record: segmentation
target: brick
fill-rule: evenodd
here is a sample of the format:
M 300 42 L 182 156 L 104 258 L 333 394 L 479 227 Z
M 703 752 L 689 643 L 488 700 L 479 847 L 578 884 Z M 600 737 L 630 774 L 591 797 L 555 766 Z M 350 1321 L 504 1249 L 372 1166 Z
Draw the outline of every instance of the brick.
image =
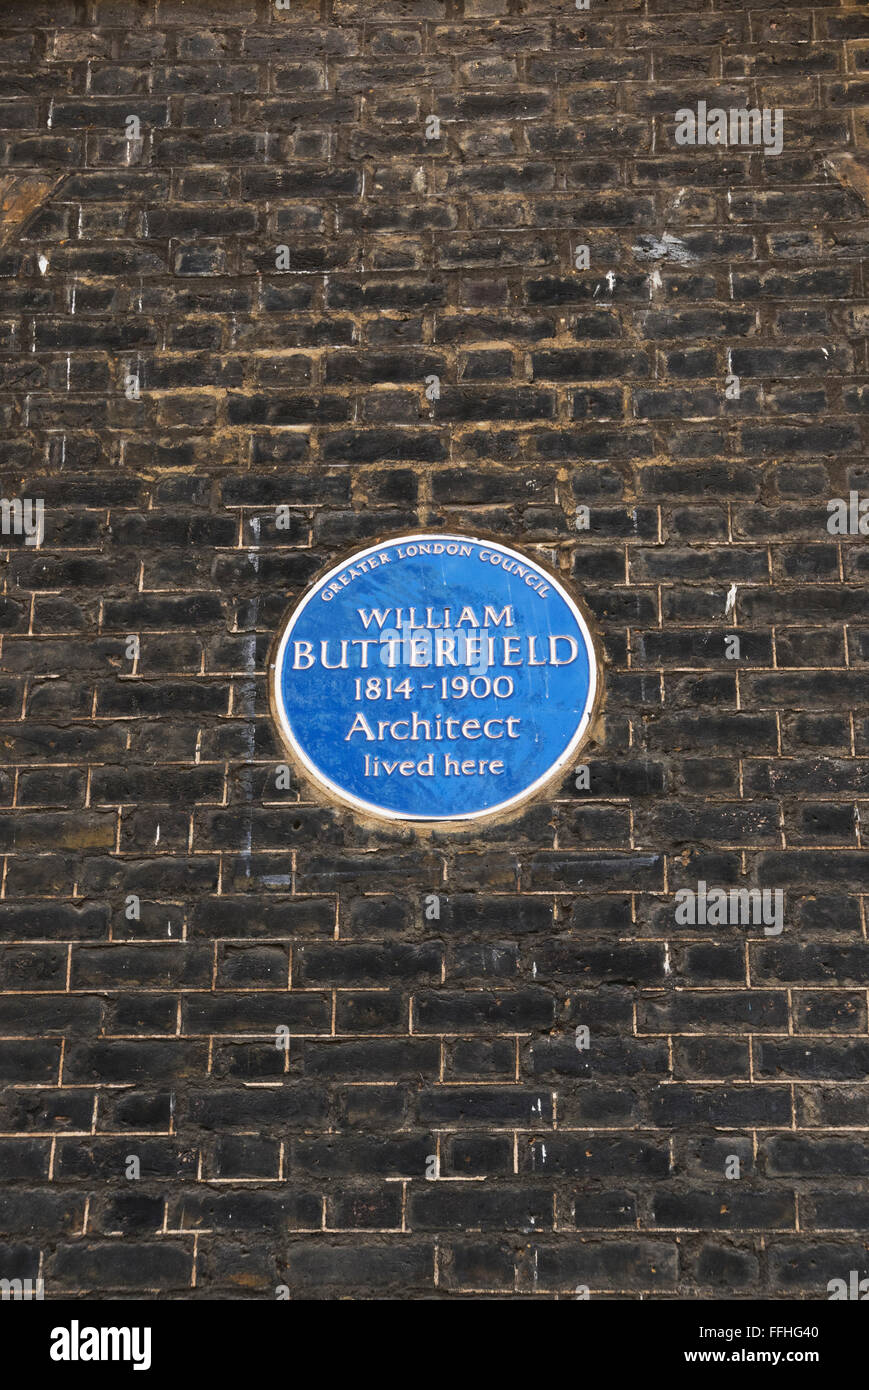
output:
M 624 1241 L 587 1241 L 580 1245 L 537 1246 L 535 1254 L 538 1285 L 544 1289 L 574 1289 L 581 1284 L 596 1290 L 626 1288 L 660 1290 L 674 1287 L 677 1276 L 677 1257 L 675 1247 L 666 1243 L 646 1240 Z

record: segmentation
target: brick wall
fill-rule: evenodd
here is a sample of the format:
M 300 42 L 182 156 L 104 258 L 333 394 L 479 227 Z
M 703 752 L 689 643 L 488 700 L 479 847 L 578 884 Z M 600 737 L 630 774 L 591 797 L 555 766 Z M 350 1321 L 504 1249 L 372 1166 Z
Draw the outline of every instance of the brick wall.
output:
M 867 1267 L 866 817 L 869 788 L 867 552 L 861 536 L 829 531 L 827 501 L 866 489 L 869 13 L 856 5 L 677 0 L 482 0 L 292 0 L 289 13 L 261 0 L 5 0 L 0 17 L 0 480 L 4 499 L 43 499 L 45 539 L 1 536 L 0 927 L 0 1277 L 44 1276 L 47 1294 L 260 1297 L 519 1297 L 827 1297 L 827 1281 Z M 518 816 L 458 833 L 367 823 L 275 778 L 283 756 L 269 716 L 264 663 L 281 615 L 320 570 L 372 536 L 421 527 L 484 529 L 559 566 L 595 614 L 607 656 L 606 705 L 583 789 L 572 774 Z M 783 153 L 676 145 L 674 115 L 701 102 L 782 110 Z M 783 890 L 785 926 L 678 924 L 675 893 L 699 884 Z

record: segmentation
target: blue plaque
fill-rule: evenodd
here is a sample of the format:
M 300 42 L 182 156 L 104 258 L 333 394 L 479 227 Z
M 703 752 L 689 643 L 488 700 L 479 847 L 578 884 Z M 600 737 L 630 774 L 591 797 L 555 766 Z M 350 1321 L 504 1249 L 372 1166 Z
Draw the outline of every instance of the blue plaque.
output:
M 452 534 L 411 534 L 369 545 L 323 575 L 294 608 L 279 633 L 270 669 L 272 705 L 283 739 L 309 777 L 332 797 L 378 817 L 423 822 L 464 821 L 503 812 L 535 793 L 571 761 L 587 732 L 599 687 L 598 667 L 590 630 L 576 602 L 547 568 L 503 544 Z

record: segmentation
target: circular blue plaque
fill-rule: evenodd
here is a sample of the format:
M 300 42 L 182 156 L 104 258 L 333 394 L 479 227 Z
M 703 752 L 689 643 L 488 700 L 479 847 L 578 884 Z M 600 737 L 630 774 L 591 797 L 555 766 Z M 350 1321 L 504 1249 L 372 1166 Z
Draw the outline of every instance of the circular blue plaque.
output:
M 586 734 L 598 690 L 598 668 L 591 634 L 578 605 L 548 570 L 506 545 L 455 534 L 412 534 L 372 544 L 324 574 L 294 608 L 280 631 L 270 669 L 272 704 L 282 736 L 305 772 L 331 796 L 375 816 L 412 821 L 461 821 L 503 812 L 533 794 L 570 761 Z

